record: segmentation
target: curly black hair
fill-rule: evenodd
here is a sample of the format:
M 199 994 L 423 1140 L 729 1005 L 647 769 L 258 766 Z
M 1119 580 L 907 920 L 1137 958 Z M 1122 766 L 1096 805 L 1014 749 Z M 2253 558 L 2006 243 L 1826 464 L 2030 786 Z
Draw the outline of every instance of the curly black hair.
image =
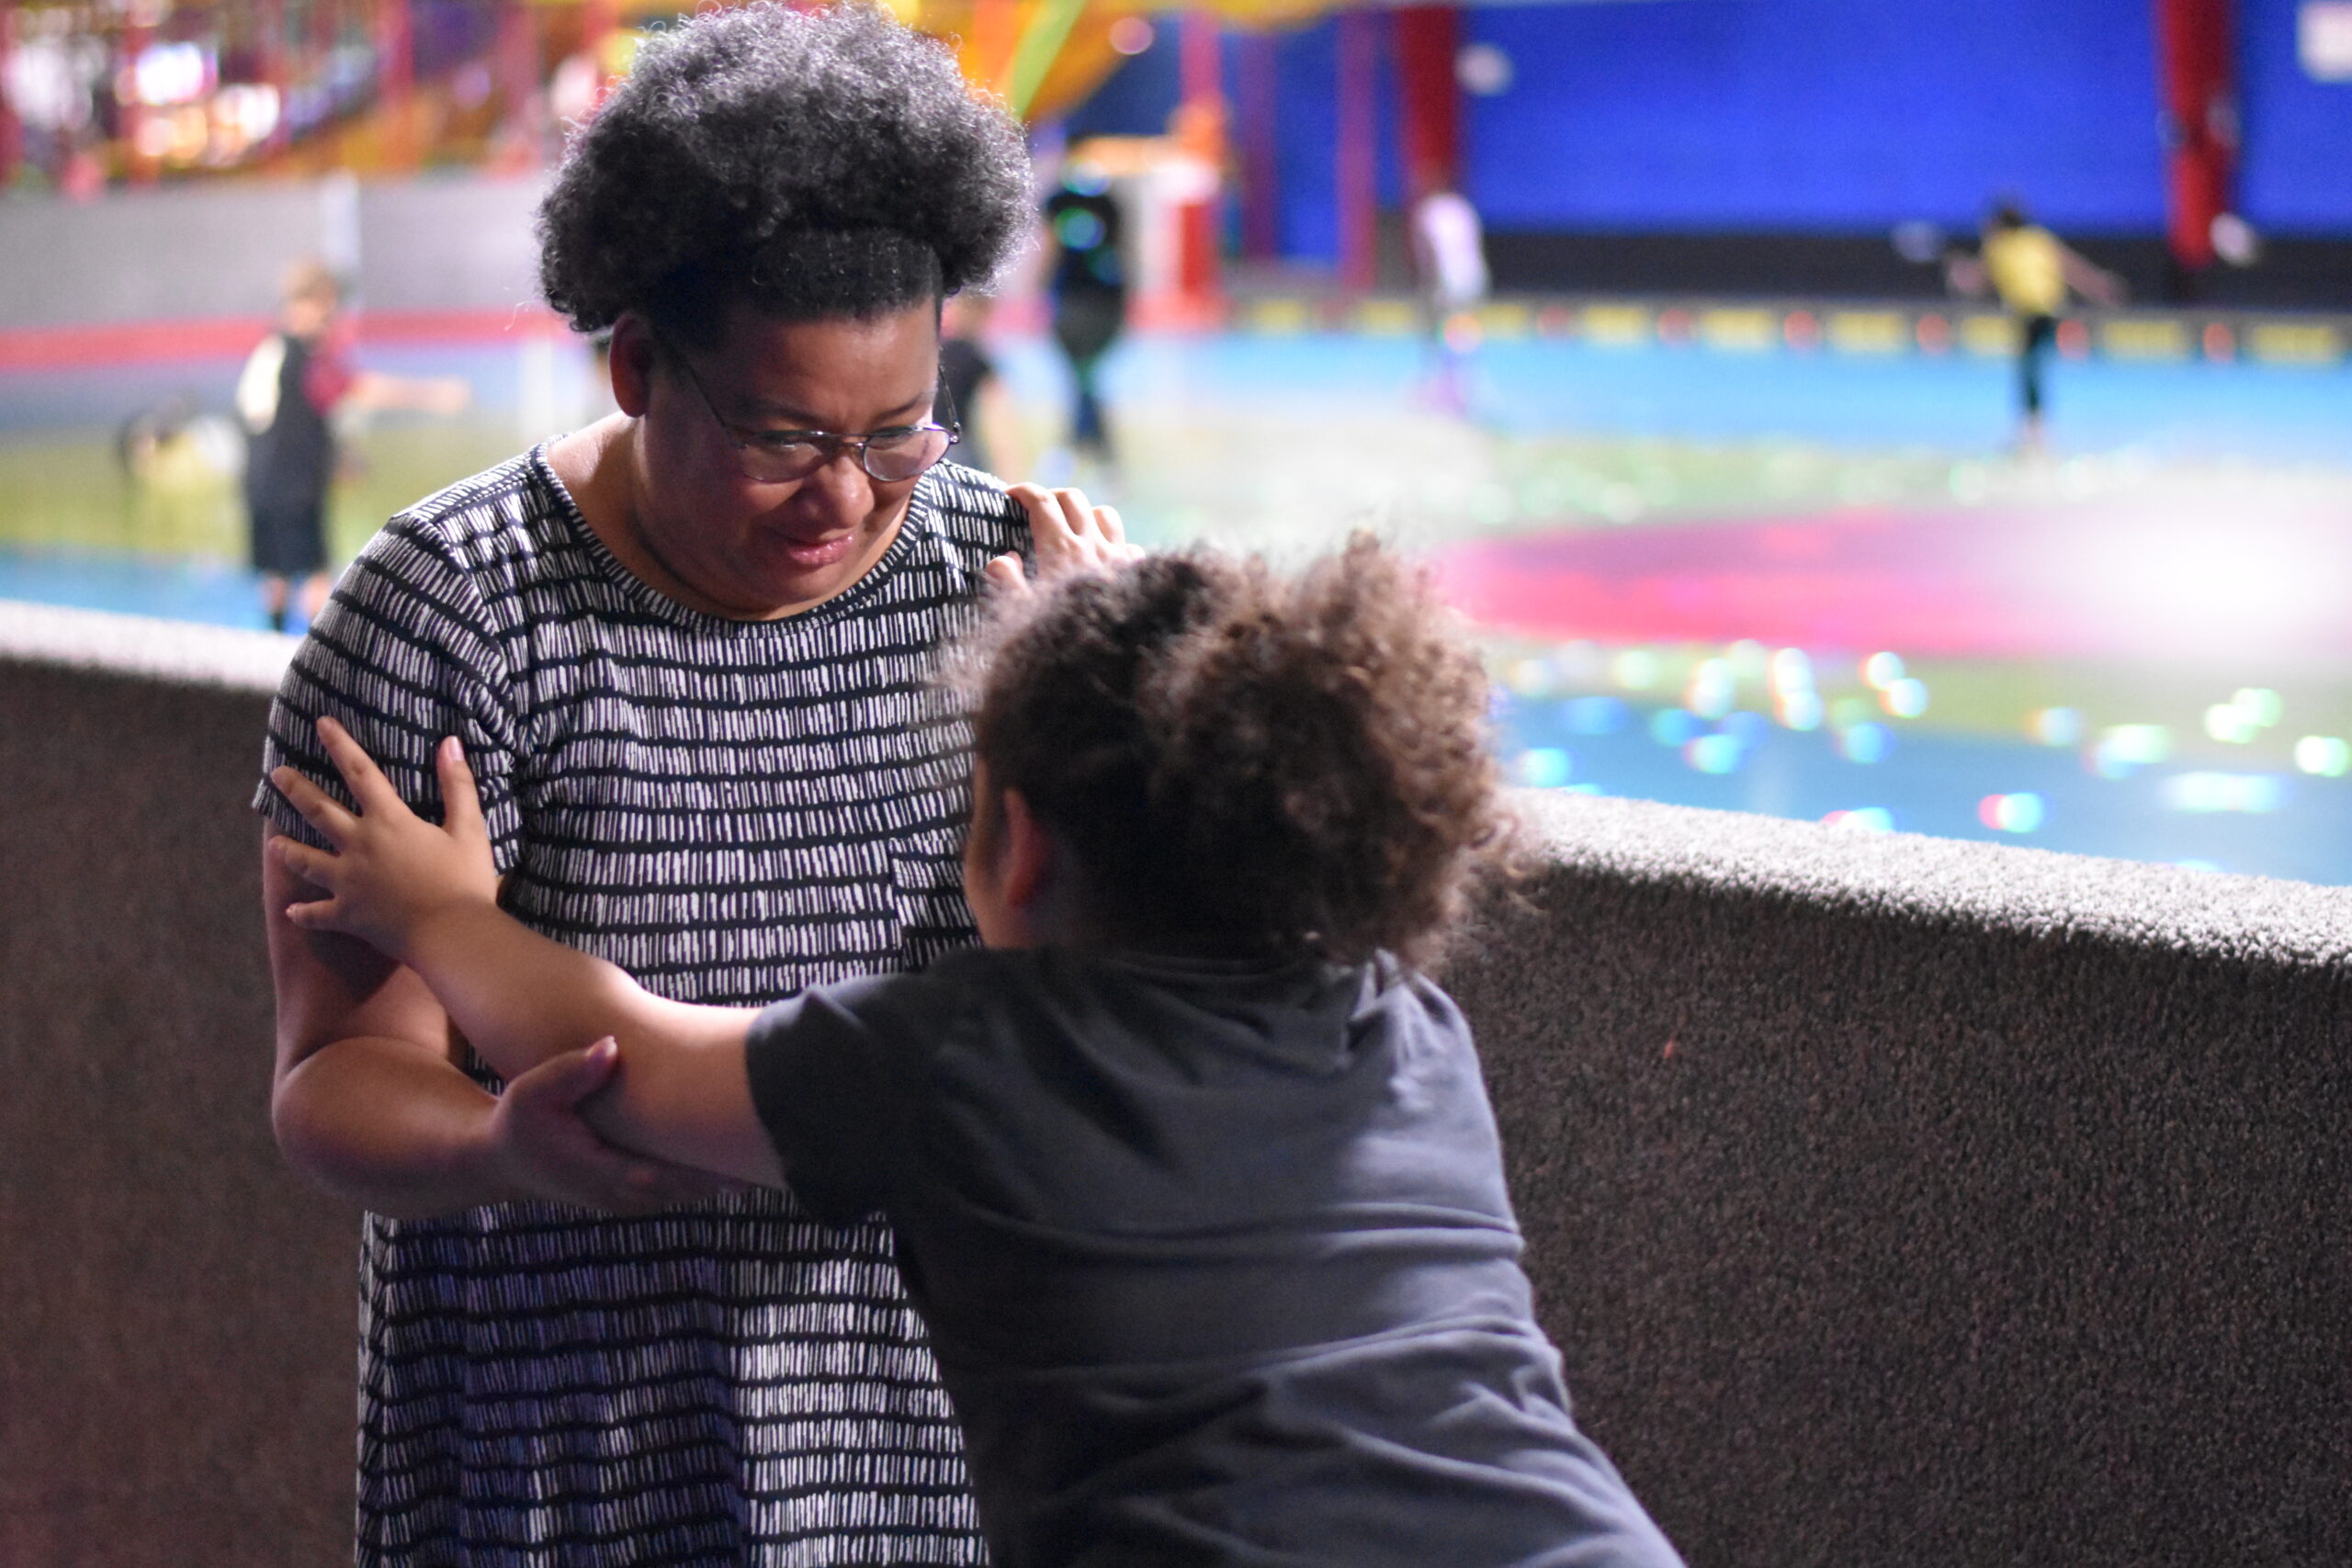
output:
M 703 13 L 648 39 L 631 73 L 573 139 L 538 215 L 541 285 L 548 303 L 584 333 L 606 330 L 627 310 L 643 311 L 663 333 L 707 347 L 732 299 L 779 321 L 872 316 L 945 296 L 992 277 L 1021 232 L 1029 204 L 1030 171 L 1022 132 L 1002 108 L 973 92 L 946 50 L 864 3 L 803 14 L 763 0 L 738 8 Z
M 991 790 L 1018 789 L 1039 821 L 1062 837 L 1080 863 L 1089 907 L 1117 939 L 1225 954 L 1360 962 L 1384 950 L 1417 964 L 1433 960 L 1482 885 L 1517 870 L 1489 731 L 1487 675 L 1457 617 L 1437 603 L 1426 577 L 1363 534 L 1296 574 L 1206 548 L 1154 556 L 1114 572 L 1078 575 L 997 610 L 956 666 Z

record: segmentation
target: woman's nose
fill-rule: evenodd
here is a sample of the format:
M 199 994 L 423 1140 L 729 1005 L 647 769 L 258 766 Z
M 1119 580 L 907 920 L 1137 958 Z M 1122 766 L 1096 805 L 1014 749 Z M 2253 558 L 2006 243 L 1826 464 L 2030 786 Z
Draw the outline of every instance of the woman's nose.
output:
M 853 446 L 836 445 L 829 460 L 803 481 L 802 489 L 819 502 L 830 523 L 839 526 L 850 526 L 865 516 L 874 505 L 873 479 L 863 468 L 858 451 Z

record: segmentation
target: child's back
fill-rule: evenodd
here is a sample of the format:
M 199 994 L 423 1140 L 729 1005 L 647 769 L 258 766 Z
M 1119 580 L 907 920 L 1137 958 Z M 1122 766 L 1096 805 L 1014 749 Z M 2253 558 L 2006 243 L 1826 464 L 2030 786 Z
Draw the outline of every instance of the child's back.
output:
M 922 976 L 851 982 L 774 1009 L 753 1030 L 749 1057 L 754 1100 L 799 1192 L 824 1213 L 888 1213 L 967 1435 L 984 1520 L 1001 1563 L 1668 1564 L 1677 1560 L 1606 1460 L 1571 1424 L 1557 1357 L 1533 1321 L 1493 1125 L 1465 1025 L 1443 992 L 1387 964 L 1251 964 L 1046 950 L 959 953 Z

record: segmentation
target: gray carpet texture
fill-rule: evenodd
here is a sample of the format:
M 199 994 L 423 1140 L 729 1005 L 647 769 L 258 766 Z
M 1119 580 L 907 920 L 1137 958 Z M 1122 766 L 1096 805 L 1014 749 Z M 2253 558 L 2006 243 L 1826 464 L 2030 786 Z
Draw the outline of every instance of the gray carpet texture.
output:
M 1544 1320 L 1563 1348 L 1581 1416 L 1696 1565 L 2267 1565 L 2352 1562 L 2352 892 L 1605 799 L 1521 796 L 1534 872 L 1458 949 L 1444 973 L 1478 1028 Z M 266 1126 L 271 1008 L 258 919 L 258 829 L 244 809 L 281 640 L 0 606 L 0 1059 L 14 1088 L 0 1111 L 0 1562 L 65 1565 L 345 1562 L 354 1431 L 356 1215 L 285 1171 Z
M 357 1213 L 307 1188 L 280 1162 L 267 1122 L 273 1010 L 260 926 L 259 828 L 247 810 L 267 698 L 201 667 L 187 681 L 0 657 L 0 1066 L 10 1089 L 0 1097 L 0 1564 L 95 1565 L 329 1564 L 351 1561 L 356 1414 Z
M 1564 1350 L 1583 1415 L 1693 1564 L 2269 1565 L 2352 1562 L 2352 891 L 1603 799 L 1524 796 L 1523 814 L 1542 870 L 1447 975 L 1478 1029 L 1544 1320 Z

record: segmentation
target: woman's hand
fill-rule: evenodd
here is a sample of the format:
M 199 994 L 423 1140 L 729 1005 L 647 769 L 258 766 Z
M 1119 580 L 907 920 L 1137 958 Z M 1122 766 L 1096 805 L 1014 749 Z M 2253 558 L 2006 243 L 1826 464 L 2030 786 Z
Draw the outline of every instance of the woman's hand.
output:
M 475 786 L 458 739 L 447 738 L 436 750 L 435 761 L 445 809 L 445 825 L 437 827 L 415 816 L 357 743 L 333 718 L 320 718 L 317 732 L 359 807 L 358 814 L 346 810 L 302 774 L 286 766 L 273 771 L 272 781 L 291 805 L 335 847 L 332 853 L 281 836 L 271 840 L 271 851 L 290 872 L 334 895 L 327 899 L 288 906 L 287 919 L 305 930 L 339 931 L 360 938 L 392 958 L 410 964 L 417 931 L 435 916 L 453 909 L 495 907 L 499 882 Z
M 639 1214 L 744 1189 L 748 1185 L 711 1172 L 636 1154 L 606 1141 L 583 1119 L 582 1106 L 613 1085 L 622 1065 L 616 1043 L 607 1037 L 590 1047 L 554 1056 L 507 1082 L 490 1120 L 491 1143 L 505 1182 L 531 1197 L 619 1214 Z
M 1082 491 L 1070 488 L 1050 491 L 1033 482 L 1010 487 L 1008 493 L 1021 502 L 1029 514 L 1036 578 L 1046 581 L 1076 570 L 1103 570 L 1140 558 L 1141 548 L 1126 541 L 1123 522 L 1114 507 L 1090 505 Z M 989 561 L 986 573 L 992 583 L 1013 592 L 1026 592 L 1027 581 L 1020 557 L 1007 554 Z

